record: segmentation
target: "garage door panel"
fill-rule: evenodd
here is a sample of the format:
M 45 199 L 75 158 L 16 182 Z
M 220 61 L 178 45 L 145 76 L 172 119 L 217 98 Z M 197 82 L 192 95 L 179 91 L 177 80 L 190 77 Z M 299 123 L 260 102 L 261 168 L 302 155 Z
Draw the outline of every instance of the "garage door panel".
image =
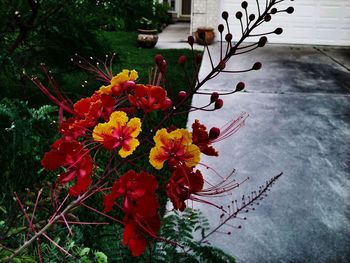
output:
M 300 0 L 292 2 L 288 1 L 282 3 L 277 6 L 279 10 L 292 6 L 295 8 L 295 12 L 291 15 L 285 13 L 281 13 L 274 16 L 271 22 L 263 24 L 258 33 L 270 31 L 277 27 L 283 27 L 284 33 L 280 36 L 272 35 L 268 38 L 270 42 L 279 43 L 319 44 L 334 45 L 350 45 L 350 0 Z M 233 0 L 221 0 L 221 11 L 227 10 L 232 14 L 230 18 L 230 29 L 231 27 L 235 36 L 239 35 L 240 31 L 239 21 L 233 15 L 238 11 L 243 11 L 241 7 L 241 1 Z M 246 0 L 248 3 L 248 9 L 249 13 L 257 13 L 256 0 Z M 263 3 L 266 1 L 259 1 Z

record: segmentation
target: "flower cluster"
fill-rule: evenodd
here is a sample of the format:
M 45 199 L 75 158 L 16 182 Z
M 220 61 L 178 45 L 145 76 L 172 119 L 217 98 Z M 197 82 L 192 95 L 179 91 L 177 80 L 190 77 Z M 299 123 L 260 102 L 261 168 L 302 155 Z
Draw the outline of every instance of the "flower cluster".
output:
M 263 65 L 256 61 L 251 67 L 237 70 L 229 69 L 228 61 L 234 56 L 244 54 L 265 46 L 269 34 L 280 34 L 284 31 L 280 27 L 268 32 L 255 34 L 251 33 L 261 25 L 270 21 L 272 16 L 282 12 L 293 13 L 293 7 L 278 10 L 275 6 L 287 0 L 274 1 L 261 5 L 257 2 L 257 16 L 248 12 L 248 3 L 244 0 L 241 5 L 243 10 L 236 13 L 235 17 L 239 22 L 242 34 L 240 38 L 236 38 L 230 33 L 227 11 L 221 12 L 225 23 L 218 25 L 220 52 L 217 62 L 213 60 L 203 34 L 198 35 L 206 47 L 207 58 L 210 62 L 211 71 L 201 80 L 198 73 L 202 55 L 193 53 L 194 37 L 189 36 L 188 41 L 193 55 L 191 59 L 181 55 L 178 60 L 179 67 L 184 69 L 184 78 L 187 88 L 175 94 L 169 91 L 165 79 L 168 64 L 160 54 L 155 56 L 155 67 L 149 71 L 149 83 L 138 83 L 138 71 L 125 69 L 115 75 L 111 72 L 112 66 L 110 62 L 99 60 L 96 64 L 78 56 L 78 63 L 80 67 L 95 74 L 103 83 L 91 96 L 81 99 L 74 103 L 63 95 L 50 72 L 43 64 L 42 68 L 47 77 L 51 91 L 35 77 L 31 79 L 41 91 L 53 102 L 59 106 L 59 137 L 40 161 L 46 170 L 59 170 L 59 176 L 52 192 L 51 198 L 55 211 L 41 230 L 37 229 L 34 213 L 40 198 L 39 191 L 31 219 L 16 194 L 16 198 L 28 222 L 28 236 L 31 231 L 34 235 L 9 257 L 8 262 L 42 235 L 58 248 L 69 256 L 70 254 L 47 236 L 44 232 L 57 222 L 65 224 L 70 231 L 69 223 L 90 223 L 65 220 L 77 206 L 82 206 L 124 226 L 122 243 L 130 249 L 132 256 L 140 256 L 146 249 L 150 240 L 154 239 L 179 245 L 158 235 L 161 227 L 160 212 L 161 208 L 160 195 L 166 195 L 175 210 L 184 211 L 189 200 L 215 206 L 221 212 L 219 225 L 207 234 L 202 233 L 202 238 L 197 244 L 205 243 L 207 237 L 224 225 L 236 227 L 227 223 L 241 212 L 248 212 L 257 201 L 262 199 L 271 186 L 282 174 L 275 176 L 257 191 L 253 192 L 239 205 L 236 199 L 227 206 L 211 202 L 206 197 L 221 196 L 231 191 L 248 179 L 238 182 L 233 178 L 234 171 L 227 176 L 223 175 L 201 162 L 201 154 L 218 158 L 219 152 L 214 147 L 216 143 L 226 139 L 242 127 L 248 115 L 244 112 L 235 120 L 230 120 L 220 128 L 214 127 L 209 129 L 199 120 L 195 120 L 190 130 L 174 126 L 172 119 L 178 115 L 200 110 L 208 112 L 220 109 L 225 105 L 221 95 L 228 95 L 242 91 L 245 87 L 244 82 L 239 82 L 234 90 L 223 92 L 208 92 L 200 89 L 206 83 L 222 73 L 234 74 L 259 70 Z M 102 194 L 104 211 L 88 206 L 85 201 L 96 193 Z M 190 102 L 193 95 L 203 96 L 207 104 L 203 106 L 194 105 Z M 261 37 L 256 41 L 247 45 L 241 45 L 248 37 Z M 62 201 L 59 194 L 62 188 L 68 188 L 68 194 Z M 190 62 L 193 70 L 191 77 L 185 69 Z M 218 180 L 210 177 L 209 171 L 218 176 Z M 69 204 L 65 203 L 70 195 L 74 200 Z M 161 117 L 155 123 L 153 116 Z M 39 255 L 41 246 L 37 241 Z
M 162 56 L 156 55 L 155 60 L 158 71 L 158 75 L 153 83 L 143 84 L 137 83 L 138 73 L 134 70 L 124 70 L 115 76 L 110 73 L 104 75 L 100 72 L 106 82 L 89 97 L 81 99 L 75 103 L 70 103 L 63 96 L 55 97 L 36 79 L 36 84 L 60 106 L 61 111 L 59 130 L 61 137 L 51 146 L 51 150 L 45 154 L 42 163 L 45 169 L 50 170 L 63 169 L 59 176 L 58 184 L 62 186 L 70 182 L 76 182 L 69 189 L 69 193 L 72 197 L 83 195 L 88 192 L 93 181 L 94 167 L 104 165 L 97 164 L 95 156 L 102 150 L 110 153 L 110 163 L 114 160 L 132 162 L 130 158 L 141 144 L 146 145 L 141 152 L 148 157 L 149 164 L 157 170 L 170 170 L 170 176 L 167 180 L 164 191 L 173 205 L 174 209 L 182 211 L 186 208 L 186 201 L 190 199 L 195 200 L 201 200 L 193 197 L 204 192 L 204 178 L 200 170 L 196 168 L 200 162 L 200 153 L 218 157 L 218 152 L 211 146 L 220 135 L 220 129 L 215 127 L 208 132 L 205 126 L 197 120 L 192 124 L 192 131 L 183 128 L 158 126 L 154 131 L 153 142 L 147 138 L 152 131 L 142 132 L 142 122 L 152 111 L 162 111 L 166 116 L 173 108 L 173 102 L 168 96 L 165 88 L 159 85 L 166 70 L 166 63 Z M 132 170 L 127 171 L 124 175 L 113 174 L 116 178 L 110 192 L 105 194 L 104 203 L 104 212 L 108 213 L 115 208 L 123 213 L 122 221 L 124 225 L 123 244 L 128 246 L 134 256 L 140 256 L 147 246 L 147 241 L 149 237 L 157 238 L 157 233 L 160 228 L 159 205 L 157 196 L 158 178 L 147 171 L 147 167 L 141 167 L 136 165 L 134 169 L 139 167 L 139 172 Z M 62 115 L 65 110 L 72 116 L 67 118 Z M 114 167 L 108 167 L 109 171 Z

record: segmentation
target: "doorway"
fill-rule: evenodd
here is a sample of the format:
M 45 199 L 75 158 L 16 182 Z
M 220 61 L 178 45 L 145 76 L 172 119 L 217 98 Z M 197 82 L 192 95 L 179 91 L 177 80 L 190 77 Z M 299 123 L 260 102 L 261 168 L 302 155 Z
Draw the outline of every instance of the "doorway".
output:
M 191 14 L 191 0 L 181 0 L 181 16 L 190 16 Z

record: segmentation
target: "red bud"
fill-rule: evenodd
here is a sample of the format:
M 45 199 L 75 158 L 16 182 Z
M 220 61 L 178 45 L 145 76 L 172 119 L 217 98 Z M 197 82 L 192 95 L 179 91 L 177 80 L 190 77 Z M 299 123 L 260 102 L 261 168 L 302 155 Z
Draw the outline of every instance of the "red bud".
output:
M 187 94 L 185 91 L 181 91 L 178 93 L 178 97 L 179 101 L 181 101 L 186 98 Z
M 166 110 L 172 107 L 173 104 L 172 101 L 168 98 L 167 97 L 164 101 L 163 108 L 161 109 Z
M 216 127 L 212 127 L 209 132 L 209 139 L 212 140 L 213 140 L 219 137 L 220 133 L 220 129 Z
M 178 64 L 183 65 L 186 63 L 187 57 L 183 55 L 181 56 L 180 56 L 178 60 Z
M 222 108 L 223 104 L 223 100 L 221 99 L 217 99 L 215 102 L 215 106 L 214 104 L 215 109 L 218 109 Z
M 156 54 L 158 55 L 155 55 L 154 59 L 156 64 L 157 64 L 157 65 L 159 68 L 162 64 L 164 59 L 162 55 L 160 54 Z
M 124 83 L 123 84 L 124 91 L 125 89 L 128 93 L 129 92 L 133 90 L 135 86 L 135 82 L 133 81 L 127 81 Z
M 242 91 L 245 87 L 245 83 L 241 82 L 239 82 L 236 86 L 236 90 L 235 91 L 237 92 Z
M 219 97 L 219 94 L 217 92 L 213 92 L 211 95 L 210 100 L 211 103 L 215 102 Z

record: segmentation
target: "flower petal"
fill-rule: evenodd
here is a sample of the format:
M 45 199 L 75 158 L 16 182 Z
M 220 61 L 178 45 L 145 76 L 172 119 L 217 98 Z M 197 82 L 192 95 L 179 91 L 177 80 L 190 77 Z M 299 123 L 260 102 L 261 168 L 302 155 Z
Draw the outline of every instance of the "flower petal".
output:
M 123 158 L 125 158 L 131 154 L 136 148 L 140 144 L 138 140 L 133 138 L 134 139 L 130 139 L 128 142 L 124 142 L 121 149 L 119 151 L 119 155 Z
M 187 147 L 185 155 L 183 156 L 184 160 L 185 163 L 187 167 L 193 167 L 197 165 L 199 163 L 200 159 L 200 151 L 199 147 L 193 144 L 192 144 Z
M 162 147 L 155 147 L 151 149 L 149 159 L 151 165 L 155 168 L 159 170 L 163 167 L 164 162 L 169 158 L 169 156 Z
M 133 118 L 128 122 L 127 127 L 130 130 L 127 132 L 130 132 L 130 136 L 134 138 L 138 136 L 141 131 L 141 120 L 138 118 Z

